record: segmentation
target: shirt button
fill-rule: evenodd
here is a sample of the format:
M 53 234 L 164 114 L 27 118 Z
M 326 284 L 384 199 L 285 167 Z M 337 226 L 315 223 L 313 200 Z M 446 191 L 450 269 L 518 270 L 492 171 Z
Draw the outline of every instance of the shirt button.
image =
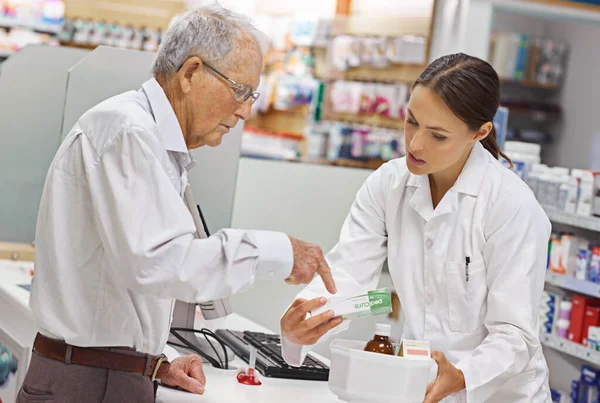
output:
M 433 241 L 431 239 L 427 238 L 425 242 L 425 245 L 427 249 L 430 249 L 432 247 L 433 243 Z
M 274 271 L 269 271 L 268 275 L 270 276 L 268 277 L 273 277 L 275 275 Z
M 426 304 L 428 305 L 432 305 L 433 301 L 433 296 L 431 294 L 427 294 L 426 297 Z

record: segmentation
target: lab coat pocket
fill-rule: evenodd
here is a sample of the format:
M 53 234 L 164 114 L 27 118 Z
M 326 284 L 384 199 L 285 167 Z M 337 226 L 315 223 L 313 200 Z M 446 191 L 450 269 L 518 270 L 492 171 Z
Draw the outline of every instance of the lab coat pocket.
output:
M 479 260 L 470 263 L 468 267 L 468 278 L 465 262 L 460 263 L 450 262 L 446 262 L 446 284 L 448 296 L 449 318 L 449 326 L 451 331 L 458 332 L 475 332 L 483 323 L 486 311 L 486 304 L 487 288 L 485 264 L 483 260 Z

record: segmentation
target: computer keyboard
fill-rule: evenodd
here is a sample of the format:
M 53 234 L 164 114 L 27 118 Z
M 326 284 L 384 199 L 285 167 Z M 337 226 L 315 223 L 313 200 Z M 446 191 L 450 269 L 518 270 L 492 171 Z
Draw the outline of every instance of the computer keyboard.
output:
M 235 354 L 248 363 L 249 357 L 249 352 L 248 345 L 254 346 L 257 350 L 256 369 L 262 374 L 267 377 L 322 381 L 327 381 L 329 374 L 329 367 L 321 362 L 308 355 L 301 367 L 294 367 L 290 366 L 283 360 L 281 350 L 280 335 L 275 335 L 256 332 L 244 331 L 245 332 L 220 329 L 215 332 L 218 338 L 225 344 L 233 350 Z

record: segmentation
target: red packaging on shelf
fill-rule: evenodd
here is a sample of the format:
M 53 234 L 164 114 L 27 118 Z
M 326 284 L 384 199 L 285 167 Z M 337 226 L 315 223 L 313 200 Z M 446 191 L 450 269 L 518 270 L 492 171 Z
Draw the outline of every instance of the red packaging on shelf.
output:
M 573 295 L 572 300 L 572 305 L 570 323 L 568 333 L 568 340 L 578 343 L 581 343 L 583 334 L 583 323 L 585 318 L 586 304 L 586 298 L 580 295 Z

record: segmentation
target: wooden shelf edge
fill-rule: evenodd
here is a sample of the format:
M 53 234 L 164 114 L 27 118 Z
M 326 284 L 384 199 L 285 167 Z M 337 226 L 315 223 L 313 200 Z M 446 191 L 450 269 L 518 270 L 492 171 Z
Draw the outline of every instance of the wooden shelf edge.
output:
M 561 88 L 560 84 L 555 84 L 543 83 L 535 81 L 529 80 L 525 80 L 521 81 L 508 79 L 501 79 L 501 84 L 524 87 L 551 90 L 560 90 Z
M 394 119 L 385 117 L 378 115 L 367 115 L 343 113 L 328 112 L 323 114 L 323 120 L 338 121 L 347 123 L 379 127 L 397 130 L 404 130 L 404 121 L 400 119 Z
M 591 4 L 562 0 L 525 0 L 526 2 L 531 3 L 551 6 L 555 6 L 562 7 L 587 11 L 598 13 L 600 14 L 600 6 Z

